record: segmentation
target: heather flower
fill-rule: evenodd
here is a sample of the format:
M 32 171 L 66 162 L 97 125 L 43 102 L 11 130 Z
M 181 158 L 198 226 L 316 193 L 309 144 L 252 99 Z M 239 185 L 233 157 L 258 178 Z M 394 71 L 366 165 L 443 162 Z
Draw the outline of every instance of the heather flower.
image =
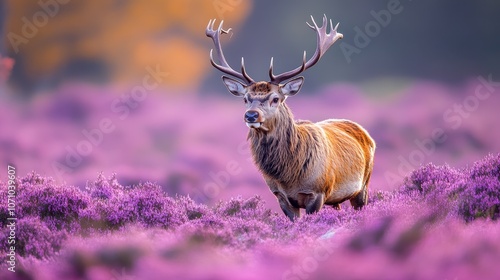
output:
M 123 192 L 113 197 L 104 204 L 104 213 L 106 221 L 112 226 L 119 227 L 127 223 L 137 222 L 147 227 L 160 227 L 169 228 L 180 224 L 188 219 L 185 212 L 176 207 L 174 199 L 167 196 L 158 185 L 150 183 L 146 183 L 136 186 L 125 188 Z
M 233 242 L 234 245 L 238 247 L 247 248 L 251 247 L 265 240 L 271 236 L 272 230 L 270 226 L 264 222 L 256 219 L 231 218 L 227 226 L 229 226 Z
M 17 217 L 32 216 L 38 216 L 47 226 L 50 230 L 58 230 L 65 229 L 71 231 L 75 231 L 79 229 L 78 220 L 80 217 L 80 212 L 88 206 L 89 202 L 88 196 L 77 188 L 70 186 L 57 186 L 52 179 L 44 178 L 34 173 L 32 173 L 22 179 L 17 189 L 17 202 L 18 206 L 16 210 Z
M 223 216 L 231 216 L 240 217 L 248 219 L 254 218 L 255 219 L 259 219 L 264 218 L 264 219 L 270 215 L 270 211 L 265 207 L 264 202 L 259 196 L 255 196 L 247 199 L 243 199 L 242 197 L 233 198 L 228 201 L 220 201 L 215 207 L 215 213 L 219 214 Z
M 478 218 L 489 218 L 496 221 L 500 216 L 500 182 L 496 177 L 479 176 L 475 176 L 468 181 L 461 196 L 458 208 L 459 214 L 467 221 L 471 221 Z
M 64 230 L 52 230 L 47 227 L 45 223 L 41 222 L 38 217 L 26 217 L 17 221 L 15 230 L 16 236 L 16 242 L 14 245 L 18 254 L 24 257 L 33 257 L 39 259 L 52 258 L 62 247 L 62 245 L 68 236 Z M 2 234 L 0 238 L 1 244 L 7 244 L 7 235 Z
M 188 219 L 191 220 L 198 219 L 206 215 L 209 210 L 207 206 L 204 204 L 199 204 L 197 203 L 192 199 L 188 196 L 181 196 L 177 195 L 175 198 L 175 207 L 179 208 L 179 210 L 184 211 L 186 214 Z
M 212 214 L 205 215 L 198 219 L 192 220 L 191 222 L 183 224 L 176 228 L 176 233 L 179 239 L 183 240 L 184 239 L 190 242 L 208 244 L 219 246 L 225 246 L 230 244 L 234 244 L 232 233 L 227 221 L 217 216 Z
M 470 169 L 470 177 L 474 179 L 477 177 L 486 176 L 496 178 L 500 181 L 500 153 L 495 156 L 490 154 L 483 159 L 476 162 L 473 165 Z
M 412 172 L 409 176 L 405 178 L 403 187 L 401 188 L 400 192 L 411 195 L 412 192 L 419 192 L 426 196 L 443 198 L 455 189 L 457 180 L 463 176 L 461 173 L 453 169 L 447 165 L 441 166 L 436 166 L 430 163 Z
M 483 159 L 474 163 L 467 171 L 468 173 L 468 179 L 463 185 L 463 191 L 460 196 L 460 201 L 458 205 L 458 212 L 467 222 L 479 218 L 487 218 L 495 220 L 499 218 L 500 214 L 500 153 L 495 156 L 490 154 Z
M 106 179 L 102 173 L 99 173 L 97 180 L 93 182 L 87 183 L 86 188 L 92 198 L 104 199 L 108 199 L 112 197 L 113 193 L 117 191 L 121 186 L 118 184 L 115 173 L 110 179 Z

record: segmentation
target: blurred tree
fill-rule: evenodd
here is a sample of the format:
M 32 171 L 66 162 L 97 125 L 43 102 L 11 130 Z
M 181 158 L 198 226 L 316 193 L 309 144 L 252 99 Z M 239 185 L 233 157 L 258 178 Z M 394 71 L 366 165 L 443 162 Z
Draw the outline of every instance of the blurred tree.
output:
M 250 1 L 224 0 L 168 0 L 133 1 L 129 0 L 97 1 L 44 0 L 40 1 L 22 1 L 8 0 L 9 11 L 6 21 L 6 43 L 18 62 L 13 77 L 18 84 L 26 85 L 30 88 L 41 85 L 52 85 L 64 79 L 73 78 L 85 78 L 100 82 L 109 82 L 129 84 L 141 79 L 145 75 L 147 66 L 154 68 L 158 65 L 161 70 L 170 74 L 165 82 L 169 85 L 185 89 L 193 89 L 198 86 L 205 71 L 209 70 L 208 50 L 199 44 L 209 18 L 226 19 L 231 26 L 238 26 L 247 16 L 251 8 Z
M 9 77 L 9 76 L 14 64 L 14 60 L 10 58 L 6 57 L 4 57 L 5 51 L 4 35 L 5 29 L 4 22 L 0 21 L 0 87 Z M 6 10 L 6 6 L 5 2 L 0 2 L 0 18 L 5 18 Z
M 5 45 L 4 41 L 5 37 L 4 31 L 5 33 L 5 22 L 2 20 L 0 20 L 0 55 L 5 53 Z M 6 14 L 6 3 L 2 1 L 1 3 L 0 1 L 0 19 L 4 19 Z

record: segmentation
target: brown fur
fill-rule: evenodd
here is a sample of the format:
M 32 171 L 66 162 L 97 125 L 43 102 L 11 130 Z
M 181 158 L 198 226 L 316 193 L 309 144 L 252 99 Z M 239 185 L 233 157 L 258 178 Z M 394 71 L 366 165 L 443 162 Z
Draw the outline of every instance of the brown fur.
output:
M 349 199 L 352 205 L 358 209 L 365 205 L 367 201 L 367 189 L 373 166 L 375 143 L 369 135 L 359 124 L 346 120 L 328 120 L 317 123 L 305 121 L 294 122 L 292 113 L 283 101 L 272 117 L 268 116 L 263 124 L 267 127 L 268 131 L 257 129 L 250 129 L 248 137 L 251 143 L 251 149 L 254 160 L 264 177 L 272 192 L 276 195 L 281 207 L 287 216 L 292 220 L 300 215 L 299 208 L 305 208 L 307 213 L 312 213 L 318 211 L 324 203 L 339 208 L 339 203 Z M 251 97 L 272 94 L 272 90 L 267 92 L 263 83 L 257 83 L 246 88 Z M 352 184 L 356 185 L 355 181 L 359 181 L 361 185 L 359 189 L 352 193 Z
M 261 81 L 263 82 L 258 82 L 253 84 L 249 86 L 249 91 L 253 92 L 255 96 L 256 95 L 266 95 L 271 91 L 271 87 L 269 83 L 265 82 Z

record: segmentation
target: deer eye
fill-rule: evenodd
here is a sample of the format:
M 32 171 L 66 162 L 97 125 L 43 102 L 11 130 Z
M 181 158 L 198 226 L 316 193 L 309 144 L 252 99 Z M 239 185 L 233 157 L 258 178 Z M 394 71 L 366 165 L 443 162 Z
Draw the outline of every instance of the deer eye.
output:
M 275 98 L 271 101 L 274 103 L 278 103 L 279 102 L 279 98 L 275 97 L 277 98 Z
M 246 105 L 248 102 L 247 98 L 244 98 L 243 100 Z

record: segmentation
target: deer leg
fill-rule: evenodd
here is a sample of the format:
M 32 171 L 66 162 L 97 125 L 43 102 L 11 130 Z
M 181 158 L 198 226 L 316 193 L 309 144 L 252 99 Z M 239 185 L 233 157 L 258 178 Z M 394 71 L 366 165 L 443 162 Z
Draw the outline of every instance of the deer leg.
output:
M 365 185 L 359 193 L 350 199 L 350 202 L 353 207 L 357 210 L 361 210 L 363 207 L 363 206 L 367 204 L 368 200 L 368 193 L 366 185 Z
M 300 218 L 300 209 L 298 208 L 296 208 L 290 205 L 284 205 L 280 203 L 280 206 L 284 213 L 292 222 L 296 220 L 298 218 Z
M 337 210 L 341 210 L 341 204 L 339 203 L 335 203 L 337 204 L 333 204 L 332 207 L 333 208 Z
M 311 214 L 319 211 L 322 207 L 324 203 L 324 194 L 312 193 L 308 194 L 301 194 L 299 195 L 304 196 L 304 203 L 306 211 L 307 214 Z
M 300 208 L 294 207 L 289 201 L 289 200 L 278 192 L 274 192 L 278 200 L 280 206 L 285 215 L 293 222 L 295 220 L 300 217 Z

